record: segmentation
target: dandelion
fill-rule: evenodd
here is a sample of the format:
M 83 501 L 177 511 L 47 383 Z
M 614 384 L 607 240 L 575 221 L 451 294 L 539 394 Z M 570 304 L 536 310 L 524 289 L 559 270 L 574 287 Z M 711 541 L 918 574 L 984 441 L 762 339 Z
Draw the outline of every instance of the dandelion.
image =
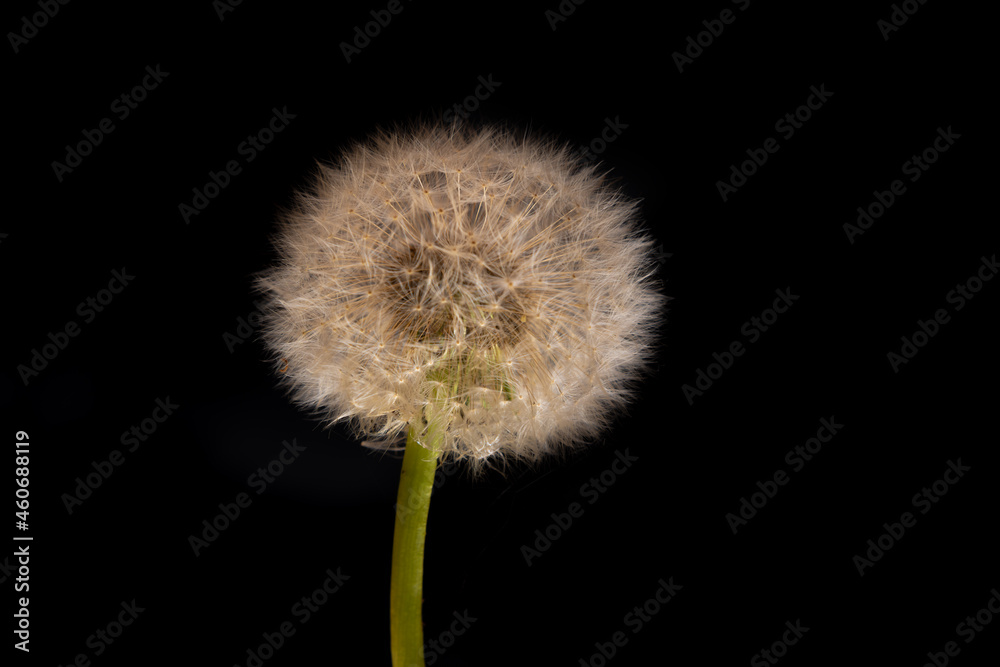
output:
M 405 434 L 407 439 L 399 499 L 409 508 L 404 521 L 397 512 L 392 591 L 393 664 L 423 664 L 420 608 L 424 530 L 434 467 L 438 459 L 467 460 L 474 468 L 499 460 L 537 460 L 594 439 L 633 395 L 635 382 L 650 361 L 654 334 L 663 298 L 653 284 L 652 240 L 637 226 L 637 204 L 609 188 L 603 176 L 562 146 L 496 129 L 426 126 L 407 131 L 384 132 L 350 149 L 335 166 L 321 165 L 311 188 L 299 195 L 276 240 L 280 261 L 260 277 L 258 285 L 267 295 L 265 338 L 282 379 L 296 402 L 317 411 L 327 423 L 346 423 L 376 447 L 389 448 Z

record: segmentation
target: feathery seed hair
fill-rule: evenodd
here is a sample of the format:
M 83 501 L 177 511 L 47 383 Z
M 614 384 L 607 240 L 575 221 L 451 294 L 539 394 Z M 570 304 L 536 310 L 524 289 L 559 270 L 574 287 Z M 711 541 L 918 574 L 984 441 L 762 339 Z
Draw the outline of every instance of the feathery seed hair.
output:
M 263 336 L 296 402 L 318 410 L 328 423 L 349 422 L 359 436 L 393 442 L 413 423 L 426 430 L 430 411 L 448 425 L 440 451 L 442 457 L 482 462 L 495 453 L 531 461 L 596 436 L 631 396 L 633 382 L 650 361 L 653 339 L 663 297 L 654 287 L 650 239 L 635 222 L 637 204 L 606 187 L 603 177 L 562 146 L 495 128 L 474 129 L 433 125 L 381 133 L 347 151 L 336 166 L 321 165 L 311 189 L 299 195 L 276 240 L 280 261 L 260 276 L 257 286 L 267 294 Z

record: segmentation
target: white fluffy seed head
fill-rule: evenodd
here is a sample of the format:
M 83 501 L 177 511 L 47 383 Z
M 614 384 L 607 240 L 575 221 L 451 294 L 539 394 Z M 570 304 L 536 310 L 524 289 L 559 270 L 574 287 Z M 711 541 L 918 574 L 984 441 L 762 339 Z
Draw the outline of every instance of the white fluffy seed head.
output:
M 259 277 L 258 287 L 268 295 L 263 336 L 296 402 L 318 410 L 328 423 L 349 422 L 359 436 L 392 442 L 412 423 L 426 428 L 426 409 L 448 422 L 441 455 L 480 463 L 495 454 L 533 460 L 596 436 L 630 397 L 639 372 L 647 365 L 663 298 L 652 282 L 651 239 L 637 227 L 635 204 L 607 188 L 601 176 L 561 147 L 540 140 L 519 138 L 503 130 L 428 126 L 406 131 L 384 132 L 349 150 L 335 166 L 321 165 L 311 189 L 299 195 L 276 240 L 280 261 Z

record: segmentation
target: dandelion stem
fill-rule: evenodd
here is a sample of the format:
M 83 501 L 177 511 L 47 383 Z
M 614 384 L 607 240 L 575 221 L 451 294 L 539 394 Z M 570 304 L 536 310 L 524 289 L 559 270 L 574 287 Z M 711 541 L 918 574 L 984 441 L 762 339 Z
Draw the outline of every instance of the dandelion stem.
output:
M 422 595 L 423 559 L 427 520 L 438 453 L 444 431 L 447 427 L 431 417 L 422 443 L 418 440 L 422 424 L 411 424 L 408 433 L 397 500 L 392 559 L 390 595 L 390 634 L 392 662 L 394 667 L 424 667 L 422 615 Z

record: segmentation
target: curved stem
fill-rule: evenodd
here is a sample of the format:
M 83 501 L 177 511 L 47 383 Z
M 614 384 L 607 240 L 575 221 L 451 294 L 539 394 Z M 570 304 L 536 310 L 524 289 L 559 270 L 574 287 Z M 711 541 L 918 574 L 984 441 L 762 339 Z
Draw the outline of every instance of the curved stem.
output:
M 427 519 L 437 460 L 443 429 L 431 418 L 423 444 L 417 440 L 421 424 L 411 424 L 408 434 L 397 500 L 393 546 L 390 597 L 390 626 L 392 663 L 394 667 L 424 667 L 422 615 L 422 593 L 423 559 Z

